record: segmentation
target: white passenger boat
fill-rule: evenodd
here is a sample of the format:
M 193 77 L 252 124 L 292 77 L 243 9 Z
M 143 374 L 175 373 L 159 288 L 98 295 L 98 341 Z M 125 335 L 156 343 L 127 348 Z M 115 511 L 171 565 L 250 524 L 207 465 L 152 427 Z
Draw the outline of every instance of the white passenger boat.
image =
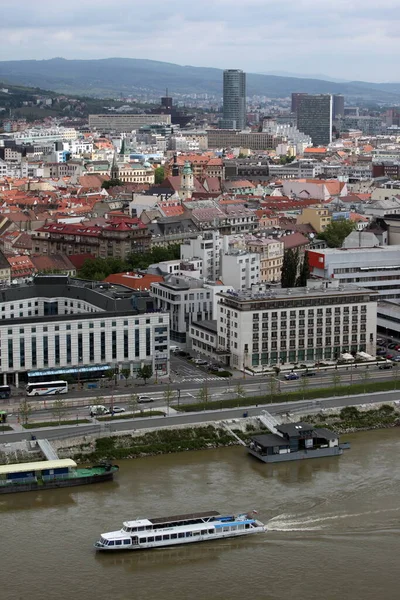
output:
M 100 539 L 93 545 L 98 551 L 135 550 L 157 548 L 246 535 L 265 532 L 265 525 L 255 517 L 257 511 L 235 515 L 222 515 L 214 510 L 209 512 L 186 514 L 163 518 L 147 519 L 141 519 L 124 522 L 121 530 L 101 534 Z

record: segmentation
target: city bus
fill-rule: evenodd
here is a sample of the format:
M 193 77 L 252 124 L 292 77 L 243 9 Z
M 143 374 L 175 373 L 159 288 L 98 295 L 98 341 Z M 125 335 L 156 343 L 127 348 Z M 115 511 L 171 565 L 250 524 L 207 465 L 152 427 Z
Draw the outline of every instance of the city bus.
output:
M 1 385 L 0 388 L 0 399 L 6 399 L 10 398 L 11 394 L 11 389 L 9 385 Z
M 27 396 L 53 395 L 58 394 L 64 394 L 68 392 L 68 382 L 61 380 L 60 381 L 40 382 L 28 383 L 26 387 L 26 392 Z

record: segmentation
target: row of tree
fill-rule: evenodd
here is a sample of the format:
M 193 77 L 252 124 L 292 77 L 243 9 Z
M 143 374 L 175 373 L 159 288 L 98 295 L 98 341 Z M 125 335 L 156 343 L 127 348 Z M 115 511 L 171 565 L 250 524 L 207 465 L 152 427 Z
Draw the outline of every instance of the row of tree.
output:
M 98 258 L 86 260 L 78 274 L 79 277 L 83 279 L 101 281 L 111 274 L 141 269 L 145 269 L 152 264 L 168 260 L 176 260 L 180 258 L 180 244 L 172 244 L 167 247 L 163 248 L 156 247 L 144 253 L 132 253 L 124 259 L 111 257 L 107 258 Z

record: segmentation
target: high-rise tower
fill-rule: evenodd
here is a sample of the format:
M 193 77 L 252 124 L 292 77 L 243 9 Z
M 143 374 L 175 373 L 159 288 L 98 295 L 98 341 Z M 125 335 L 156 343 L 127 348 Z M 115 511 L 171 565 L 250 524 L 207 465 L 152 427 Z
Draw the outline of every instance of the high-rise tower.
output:
M 223 72 L 223 113 L 222 128 L 229 129 L 244 129 L 246 125 L 246 74 L 241 70 L 236 70 L 230 69 Z
M 310 136 L 314 146 L 327 145 L 332 141 L 332 95 L 307 95 L 300 97 L 297 112 L 297 127 L 301 132 Z

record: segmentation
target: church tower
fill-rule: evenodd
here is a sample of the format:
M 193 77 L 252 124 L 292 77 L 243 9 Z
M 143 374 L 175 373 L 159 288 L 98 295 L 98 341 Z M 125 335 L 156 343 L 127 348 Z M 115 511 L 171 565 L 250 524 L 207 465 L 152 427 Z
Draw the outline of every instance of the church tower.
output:
M 110 179 L 113 180 L 119 179 L 119 169 L 116 158 L 116 153 L 114 152 L 112 164 L 110 174 Z
M 194 191 L 194 178 L 192 169 L 189 161 L 186 161 L 182 171 L 180 188 L 179 192 L 179 196 L 182 202 L 187 199 L 191 198 Z

